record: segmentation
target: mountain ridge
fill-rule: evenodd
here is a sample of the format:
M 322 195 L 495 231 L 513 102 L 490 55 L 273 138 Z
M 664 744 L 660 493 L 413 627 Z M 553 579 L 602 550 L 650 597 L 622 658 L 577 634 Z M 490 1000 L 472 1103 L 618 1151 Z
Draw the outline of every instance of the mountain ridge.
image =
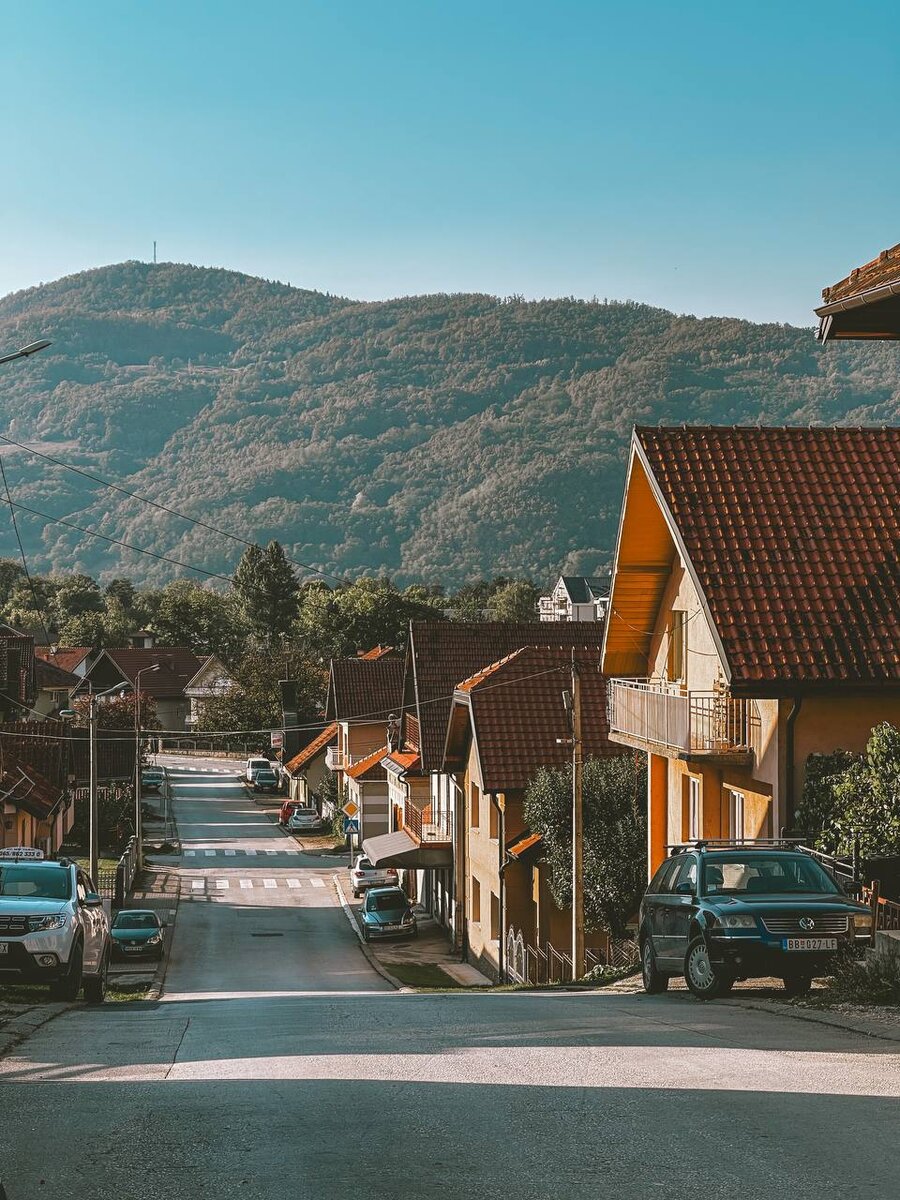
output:
M 633 302 L 505 299 L 467 292 L 360 302 L 216 268 L 130 262 L 93 269 L 0 298 L 0 345 L 12 348 L 38 335 L 54 340 L 49 351 L 0 372 L 0 418 L 15 439 L 67 446 L 55 456 L 246 538 L 283 541 L 292 557 L 342 576 L 388 573 L 399 581 L 458 582 L 503 573 L 546 578 L 558 570 L 591 573 L 612 555 L 630 427 L 636 423 L 894 424 L 900 412 L 900 366 L 890 346 L 816 346 L 811 330 L 723 317 L 680 316 Z M 15 501 L 227 575 L 240 553 L 233 543 L 7 448 L 2 451 Z M 155 584 L 171 576 L 172 568 L 21 513 L 22 532 L 35 570 L 78 569 L 106 577 L 126 573 Z M 0 554 L 13 552 L 12 530 L 0 530 Z

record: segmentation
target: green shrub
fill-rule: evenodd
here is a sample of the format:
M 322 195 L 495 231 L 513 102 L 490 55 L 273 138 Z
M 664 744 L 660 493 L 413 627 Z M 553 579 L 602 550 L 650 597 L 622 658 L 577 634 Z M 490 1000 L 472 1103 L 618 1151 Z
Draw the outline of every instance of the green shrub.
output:
M 868 955 L 860 959 L 849 957 L 840 960 L 829 983 L 829 998 L 842 1002 L 865 1004 L 900 1005 L 900 957 L 893 955 Z

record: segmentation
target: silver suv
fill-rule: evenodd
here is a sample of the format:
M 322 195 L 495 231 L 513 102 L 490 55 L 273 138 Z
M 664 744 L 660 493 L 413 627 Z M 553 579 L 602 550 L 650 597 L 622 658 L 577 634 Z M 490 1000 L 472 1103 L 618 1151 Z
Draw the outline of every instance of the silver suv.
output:
M 47 861 L 40 850 L 23 848 L 0 850 L 0 983 L 48 983 L 54 998 L 73 1001 L 82 989 L 88 1003 L 102 1003 L 105 997 L 111 946 L 108 919 L 101 899 L 87 874 L 69 861 Z

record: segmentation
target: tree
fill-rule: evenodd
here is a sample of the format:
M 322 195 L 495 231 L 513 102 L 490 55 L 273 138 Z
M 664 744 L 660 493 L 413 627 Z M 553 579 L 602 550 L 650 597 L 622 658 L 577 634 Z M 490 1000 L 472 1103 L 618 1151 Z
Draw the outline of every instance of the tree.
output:
M 134 609 L 137 595 L 133 582 L 129 578 L 121 577 L 110 580 L 105 589 L 105 595 L 108 609 L 111 602 L 117 603 L 128 614 Z
M 489 620 L 508 622 L 533 621 L 537 619 L 537 605 L 539 594 L 538 590 L 532 582 L 527 580 L 515 580 L 504 584 L 492 592 L 487 603 L 487 616 Z
M 271 541 L 264 550 L 257 545 L 250 546 L 244 553 L 233 576 L 233 586 L 240 613 L 250 631 L 262 644 L 269 645 L 288 634 L 296 618 L 299 587 L 294 569 L 287 560 L 280 542 Z
M 310 662 L 294 650 L 289 649 L 282 655 L 256 648 L 248 652 L 233 670 L 234 684 L 224 694 L 204 700 L 200 706 L 199 729 L 222 732 L 237 731 L 248 734 L 239 741 L 268 742 L 266 731 L 279 728 L 282 723 L 280 680 L 289 679 L 296 682 L 299 720 L 301 724 L 316 724 L 323 705 L 328 676 L 320 665 Z
M 158 595 L 152 626 L 163 644 L 188 646 L 200 655 L 216 654 L 228 663 L 236 661 L 244 652 L 248 631 L 233 594 L 225 594 L 190 580 L 177 580 L 166 585 Z
M 100 700 L 95 700 L 95 706 L 98 729 L 123 730 L 133 730 L 135 722 L 135 696 L 133 692 L 108 695 Z M 142 729 L 159 729 L 155 698 L 150 694 L 142 690 L 140 694 L 140 720 Z M 75 699 L 73 706 L 77 716 L 77 723 L 84 726 L 88 725 L 90 701 L 89 696 L 81 695 Z
M 58 630 L 57 636 L 60 644 L 66 646 L 76 646 L 101 647 L 116 644 L 108 639 L 105 619 L 103 614 L 97 613 L 87 613 L 71 617 L 64 622 Z
M 3 557 L 0 561 L 0 607 L 5 607 L 9 600 L 10 595 L 14 587 L 25 576 L 22 566 L 14 560 Z
M 320 585 L 306 588 L 302 594 L 297 626 L 298 635 L 311 656 L 324 660 L 351 655 L 380 644 L 403 647 L 407 640 L 410 620 L 443 620 L 442 597 L 424 600 L 418 589 L 402 592 L 387 580 L 362 579 L 336 590 Z
M 93 578 L 83 573 L 57 577 L 55 594 L 53 600 L 53 610 L 54 624 L 61 628 L 70 618 L 81 616 L 88 613 L 102 613 L 104 609 L 103 597 L 99 586 Z
M 588 759 L 584 764 L 583 787 L 584 908 L 586 929 L 608 928 L 614 936 L 622 936 L 639 903 L 646 883 L 646 758 L 642 755 L 629 753 L 606 758 Z M 542 768 L 525 791 L 524 814 L 529 827 L 543 837 L 551 875 L 551 892 L 561 910 L 572 905 L 572 790 L 571 771 L 555 768 Z

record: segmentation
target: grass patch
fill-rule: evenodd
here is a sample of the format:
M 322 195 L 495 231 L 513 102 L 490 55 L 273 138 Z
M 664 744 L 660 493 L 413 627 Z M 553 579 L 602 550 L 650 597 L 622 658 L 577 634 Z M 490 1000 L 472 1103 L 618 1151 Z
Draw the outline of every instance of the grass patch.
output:
M 120 983 L 110 984 L 106 998 L 106 1003 L 125 1003 L 146 1000 L 152 981 L 147 980 L 130 984 Z
M 382 963 L 384 967 L 390 974 L 401 982 L 412 987 L 433 989 L 438 990 L 459 989 L 462 985 L 439 966 L 435 964 L 397 963 Z
M 9 984 L 0 986 L 0 1003 L 15 1005 L 26 1005 L 31 1006 L 50 1002 L 49 989 L 46 985 Z

